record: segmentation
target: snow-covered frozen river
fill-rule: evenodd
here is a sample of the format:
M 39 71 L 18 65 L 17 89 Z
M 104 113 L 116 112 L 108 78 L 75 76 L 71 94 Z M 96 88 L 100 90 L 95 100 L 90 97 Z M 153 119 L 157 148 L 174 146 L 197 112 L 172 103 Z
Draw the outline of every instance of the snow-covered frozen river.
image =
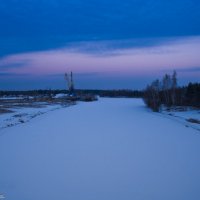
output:
M 90 103 L 80 103 L 77 105 L 56 110 L 35 118 L 28 122 L 9 128 L 0 131 L 0 192 L 9 200 L 200 200 L 200 132 L 170 119 L 154 113 L 145 108 L 144 103 L 139 99 L 115 99 L 103 98 L 98 101 Z

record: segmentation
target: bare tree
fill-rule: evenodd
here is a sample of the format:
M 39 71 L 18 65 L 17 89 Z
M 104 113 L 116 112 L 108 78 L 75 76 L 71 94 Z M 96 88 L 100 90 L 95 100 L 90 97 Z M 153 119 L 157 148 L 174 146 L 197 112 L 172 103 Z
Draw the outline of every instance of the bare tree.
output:
M 163 78 L 162 83 L 162 89 L 163 91 L 165 104 L 169 106 L 171 105 L 171 96 L 170 91 L 172 83 L 172 81 L 170 75 L 166 74 L 165 75 Z
M 177 82 L 177 74 L 175 70 L 174 71 L 172 76 L 172 80 L 171 93 L 172 105 L 175 105 L 176 103 L 176 96 Z
M 144 101 L 147 105 L 148 107 L 152 108 L 153 111 L 158 112 L 160 109 L 161 102 L 159 93 L 160 91 L 160 81 L 158 80 L 156 80 L 152 82 L 151 85 L 148 85 L 144 93 Z

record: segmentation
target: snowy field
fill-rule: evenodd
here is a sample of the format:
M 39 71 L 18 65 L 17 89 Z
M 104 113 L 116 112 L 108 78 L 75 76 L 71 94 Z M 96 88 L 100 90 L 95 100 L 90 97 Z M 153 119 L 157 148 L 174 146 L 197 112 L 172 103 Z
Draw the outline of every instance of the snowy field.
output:
M 138 99 L 115 99 L 103 98 L 96 102 L 86 103 L 78 103 L 78 105 L 68 107 L 64 107 L 33 118 L 26 123 L 21 123 L 17 125 L 0 130 L 0 192 L 9 200 L 200 200 L 200 132 L 196 128 L 186 124 L 182 121 L 174 120 L 174 116 L 152 112 L 146 108 L 142 100 Z
M 173 121 L 177 121 L 177 122 L 181 123 L 187 127 L 192 127 L 192 128 L 200 131 L 200 110 L 198 109 L 192 109 L 189 107 L 181 107 L 185 109 L 185 110 L 178 111 L 173 109 L 169 111 L 164 110 L 163 109 L 162 114 L 164 114 L 166 118 L 167 117 L 173 120 Z M 194 119 L 199 122 L 197 123 L 192 123 L 189 121 L 190 119 Z
M 11 111 L 13 112 L 2 114 L 0 116 L 0 130 L 6 128 L 18 125 L 19 124 L 28 122 L 32 119 L 46 113 L 50 111 L 55 111 L 53 110 L 59 109 L 63 107 L 62 105 L 48 105 L 41 106 L 41 105 L 37 108 L 38 107 L 33 108 L 29 107 L 24 107 L 12 108 Z M 0 133 L 1 135 L 1 131 Z

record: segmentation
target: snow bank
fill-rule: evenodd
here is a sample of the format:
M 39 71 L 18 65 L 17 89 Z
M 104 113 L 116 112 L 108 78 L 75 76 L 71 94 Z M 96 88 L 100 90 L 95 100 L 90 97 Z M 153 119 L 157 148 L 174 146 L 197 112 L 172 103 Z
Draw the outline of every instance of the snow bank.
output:
M 54 111 L 54 110 L 62 108 L 64 105 L 55 104 L 51 105 L 48 105 L 43 103 L 39 103 L 37 108 L 37 103 L 34 104 L 36 107 L 30 108 L 32 107 L 17 107 L 9 109 L 11 112 L 0 114 L 0 130 L 6 128 L 21 124 L 21 123 L 25 123 L 38 116 L 46 113 L 50 111 Z
M 58 93 L 60 94 L 56 94 L 54 98 L 63 98 L 68 96 L 69 95 L 62 93 Z
M 191 123 L 190 121 L 191 119 L 195 120 L 200 121 L 200 110 L 198 109 L 193 109 L 185 107 L 186 108 L 184 109 L 185 108 L 183 107 L 180 108 L 183 109 L 185 110 L 181 111 L 171 110 L 167 111 L 167 110 L 162 111 L 162 114 L 164 114 L 166 118 L 167 117 L 184 125 L 187 127 L 191 127 L 192 128 L 200 131 L 200 124 L 198 123 Z M 169 116 L 166 116 L 167 115 Z

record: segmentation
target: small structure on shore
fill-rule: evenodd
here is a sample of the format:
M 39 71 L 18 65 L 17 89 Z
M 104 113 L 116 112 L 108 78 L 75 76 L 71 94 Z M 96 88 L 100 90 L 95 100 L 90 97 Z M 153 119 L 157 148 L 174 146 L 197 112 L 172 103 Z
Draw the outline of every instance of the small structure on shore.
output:
M 67 82 L 67 87 L 68 93 L 67 100 L 74 101 L 78 101 L 76 100 L 83 101 L 95 101 L 99 99 L 95 96 L 97 95 L 89 94 L 87 94 L 75 93 L 75 91 L 73 77 L 73 73 L 71 72 L 70 74 L 66 73 L 65 73 L 64 77 Z

